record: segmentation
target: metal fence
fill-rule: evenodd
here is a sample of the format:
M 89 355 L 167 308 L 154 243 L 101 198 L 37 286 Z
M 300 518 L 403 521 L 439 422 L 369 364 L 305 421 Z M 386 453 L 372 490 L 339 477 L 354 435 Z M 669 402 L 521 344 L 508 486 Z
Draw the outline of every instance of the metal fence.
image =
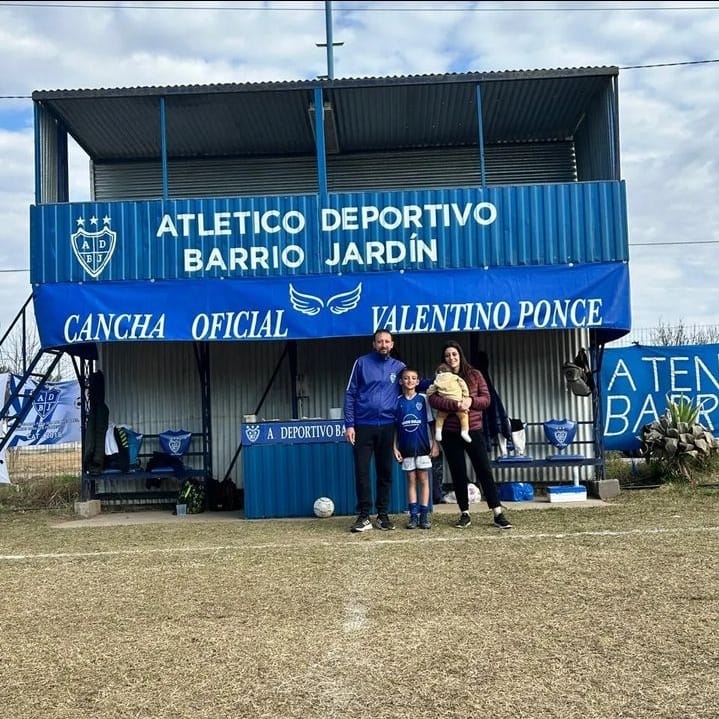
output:
M 80 443 L 70 443 L 61 445 L 55 445 L 33 446 L 10 448 L 6 450 L 6 458 L 8 474 L 12 483 L 44 478 L 55 477 L 66 475 L 79 477 L 81 473 L 81 450 Z
M 665 346 L 672 345 L 694 345 L 719 343 L 719 324 L 713 325 L 660 325 L 655 327 L 633 328 L 630 333 L 619 339 L 607 344 L 607 347 L 625 347 L 633 344 Z

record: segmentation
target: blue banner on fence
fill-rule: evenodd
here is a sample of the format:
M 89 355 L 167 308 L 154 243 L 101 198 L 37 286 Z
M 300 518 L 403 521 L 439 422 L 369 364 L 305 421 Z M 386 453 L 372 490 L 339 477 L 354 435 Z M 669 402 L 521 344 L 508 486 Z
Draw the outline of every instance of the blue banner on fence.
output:
M 639 447 L 642 427 L 658 418 L 665 412 L 668 402 L 685 398 L 702 406 L 698 421 L 714 433 L 719 427 L 719 345 L 707 345 L 662 347 L 636 346 L 621 348 L 607 348 L 604 354 L 601 373 L 601 382 L 604 405 L 604 445 L 606 450 L 636 451 Z
M 16 397 L 9 406 L 6 417 L 10 422 L 16 417 L 26 412 L 22 421 L 15 429 L 7 446 L 14 447 L 37 445 L 52 445 L 77 442 L 81 442 L 81 393 L 78 381 L 46 382 L 39 387 L 33 380 L 27 380 L 21 389 L 26 397 Z M 0 375 L 0 388 L 4 389 L 14 394 L 22 378 L 12 374 Z

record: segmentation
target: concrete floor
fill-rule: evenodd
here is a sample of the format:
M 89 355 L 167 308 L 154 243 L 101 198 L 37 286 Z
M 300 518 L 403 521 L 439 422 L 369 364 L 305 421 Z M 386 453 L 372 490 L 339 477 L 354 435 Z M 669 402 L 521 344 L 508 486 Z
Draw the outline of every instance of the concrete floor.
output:
M 104 511 L 94 517 L 66 521 L 52 526 L 59 528 L 68 528 L 116 526 L 162 523 L 199 523 L 237 521 L 284 521 L 311 520 L 315 517 L 262 520 L 245 520 L 243 511 L 229 512 L 215 512 L 207 511 L 203 513 L 178 517 L 174 515 L 168 510 L 149 510 L 139 509 L 135 511 Z M 502 503 L 509 513 L 534 509 L 603 507 L 608 506 L 606 501 L 598 499 L 589 499 L 581 501 L 551 502 L 545 497 L 538 497 L 531 501 L 514 502 L 506 501 Z M 459 511 L 456 503 L 436 504 L 433 509 L 435 513 L 454 514 Z M 470 504 L 470 512 L 489 512 L 484 502 Z

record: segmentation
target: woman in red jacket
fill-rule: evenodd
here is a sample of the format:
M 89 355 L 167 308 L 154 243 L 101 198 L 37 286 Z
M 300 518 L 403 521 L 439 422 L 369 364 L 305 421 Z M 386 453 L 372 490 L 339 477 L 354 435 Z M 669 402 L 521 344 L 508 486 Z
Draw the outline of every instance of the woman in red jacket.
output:
M 435 409 L 451 413 L 463 408 L 469 411 L 469 432 L 472 442 L 468 443 L 462 439 L 459 421 L 454 413 L 445 420 L 441 445 L 449 468 L 456 498 L 461 513 L 455 525 L 458 529 L 472 525 L 469 512 L 468 481 L 465 458 L 465 452 L 469 457 L 485 500 L 493 513 L 494 525 L 501 529 L 509 529 L 513 526 L 506 517 L 501 506 L 492 473 L 482 428 L 483 412 L 490 404 L 490 393 L 486 382 L 480 371 L 470 365 L 467 361 L 460 345 L 454 341 L 449 341 L 443 347 L 441 361 L 467 382 L 470 396 L 459 401 L 433 394 L 429 398 L 430 405 Z

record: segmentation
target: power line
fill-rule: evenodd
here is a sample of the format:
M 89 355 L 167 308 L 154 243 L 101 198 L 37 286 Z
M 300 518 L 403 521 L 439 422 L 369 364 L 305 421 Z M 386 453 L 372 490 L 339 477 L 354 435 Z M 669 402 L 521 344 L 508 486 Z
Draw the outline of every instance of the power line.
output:
M 416 13 L 420 12 L 443 13 L 451 12 L 464 13 L 487 13 L 568 12 L 627 12 L 704 11 L 718 10 L 719 6 L 650 6 L 644 5 L 624 7 L 618 7 L 612 2 L 605 5 L 588 7 L 584 5 L 567 7 L 564 3 L 546 7 L 487 7 L 483 5 L 470 7 L 447 7 L 444 3 L 439 6 L 392 6 L 379 2 L 372 6 L 344 8 L 340 12 L 353 13 L 388 12 L 403 13 L 411 12 Z M 78 9 L 82 10 L 91 9 L 176 11 L 193 11 L 197 10 L 208 11 L 207 5 L 166 5 L 146 4 L 128 5 L 108 4 L 24 3 L 0 2 L 0 7 Z M 258 11 L 281 12 L 310 12 L 325 13 L 324 8 L 315 6 L 300 6 L 296 3 L 291 6 L 279 7 L 270 7 L 262 5 L 223 6 L 208 8 L 213 11 L 235 12 Z
M 707 241 L 678 241 L 656 242 L 632 242 L 628 243 L 628 247 L 637 247 L 680 246 L 708 245 L 719 244 L 719 240 L 709 240 Z M 0 273 L 17 273 L 30 272 L 29 268 L 19 268 L 15 269 L 0 269 Z
M 623 66 L 618 67 L 620 70 L 637 69 L 642 69 L 662 67 L 668 67 L 686 65 L 696 65 L 703 64 L 718 63 L 719 59 L 710 59 L 706 60 L 700 60 L 680 62 L 665 63 L 649 64 L 645 65 Z
M 719 240 L 709 240 L 707 241 L 677 241 L 657 242 L 635 243 L 629 243 L 629 247 L 636 246 L 669 246 L 700 245 L 719 244 Z

